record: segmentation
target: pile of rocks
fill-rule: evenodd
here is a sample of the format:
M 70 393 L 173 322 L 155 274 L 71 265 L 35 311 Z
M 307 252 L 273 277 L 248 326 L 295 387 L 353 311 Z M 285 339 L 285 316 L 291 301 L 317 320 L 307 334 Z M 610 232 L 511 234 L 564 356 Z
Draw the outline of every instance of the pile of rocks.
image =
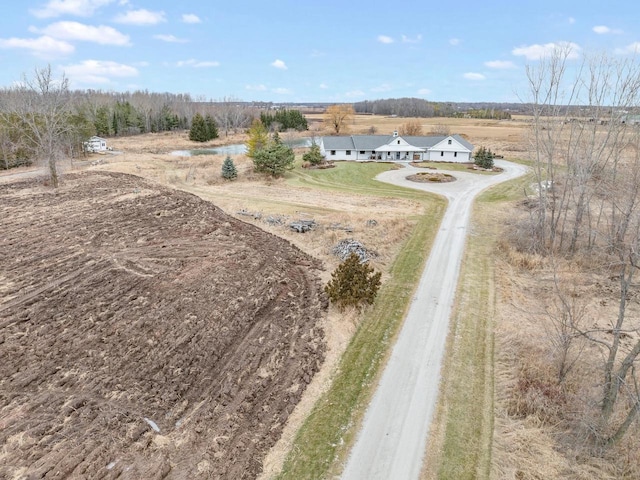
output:
M 365 263 L 377 256 L 375 252 L 367 250 L 363 244 L 353 239 L 344 239 L 334 246 L 331 252 L 343 261 L 352 253 L 356 253 L 360 259 L 360 263 Z
M 317 224 L 314 220 L 298 220 L 289 224 L 289 227 L 299 233 L 305 233 L 315 228 Z

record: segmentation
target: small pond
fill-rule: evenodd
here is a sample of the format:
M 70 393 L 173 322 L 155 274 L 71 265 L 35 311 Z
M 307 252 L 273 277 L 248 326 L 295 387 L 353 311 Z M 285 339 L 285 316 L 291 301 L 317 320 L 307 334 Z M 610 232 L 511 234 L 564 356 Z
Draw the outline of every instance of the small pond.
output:
M 188 150 L 180 150 L 171 152 L 172 155 L 184 157 L 203 155 L 238 155 L 246 153 L 246 146 L 243 144 L 233 144 L 212 148 L 208 148 Z M 293 148 L 307 147 L 311 145 L 311 137 L 303 137 L 290 140 L 283 140 L 283 142 Z

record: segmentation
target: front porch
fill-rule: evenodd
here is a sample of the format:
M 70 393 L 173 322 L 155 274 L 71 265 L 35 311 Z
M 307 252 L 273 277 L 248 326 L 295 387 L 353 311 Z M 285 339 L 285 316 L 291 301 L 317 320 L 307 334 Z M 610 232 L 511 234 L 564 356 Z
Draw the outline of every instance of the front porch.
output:
M 387 144 L 375 149 L 375 159 L 383 161 L 414 161 L 423 160 L 423 155 L 426 151 L 426 149 L 421 148 L 409 145 Z

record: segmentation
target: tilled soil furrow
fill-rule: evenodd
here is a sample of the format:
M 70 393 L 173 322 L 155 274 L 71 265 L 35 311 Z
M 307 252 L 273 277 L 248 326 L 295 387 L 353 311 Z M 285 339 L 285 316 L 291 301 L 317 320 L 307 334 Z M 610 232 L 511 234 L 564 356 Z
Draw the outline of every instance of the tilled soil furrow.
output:
M 0 253 L 1 291 L 10 293 L 0 302 L 0 436 L 0 478 L 22 475 L 51 478 L 255 478 L 261 469 L 261 458 L 279 437 L 283 425 L 324 356 L 323 331 L 317 326 L 327 307 L 315 271 L 317 264 L 289 243 L 223 214 L 220 209 L 191 195 L 159 187 L 132 176 L 106 174 L 66 175 L 64 185 L 54 196 L 34 182 L 1 186 L 0 247 L 16 246 L 18 256 Z

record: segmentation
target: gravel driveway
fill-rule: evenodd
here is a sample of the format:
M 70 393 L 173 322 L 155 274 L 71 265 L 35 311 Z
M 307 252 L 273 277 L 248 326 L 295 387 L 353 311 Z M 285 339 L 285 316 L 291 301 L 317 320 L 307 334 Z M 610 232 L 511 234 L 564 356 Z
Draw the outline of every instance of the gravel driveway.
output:
M 417 479 L 420 473 L 428 432 L 438 393 L 441 365 L 461 262 L 464 250 L 472 205 L 476 196 L 488 187 L 523 175 L 528 170 L 524 166 L 505 161 L 496 161 L 496 165 L 504 169 L 503 173 L 491 176 L 464 172 L 445 172 L 457 177 L 456 181 L 448 183 L 419 183 L 406 180 L 407 176 L 426 170 L 408 165 L 404 168 L 385 172 L 377 176 L 378 180 L 396 185 L 437 193 L 447 197 L 449 203 L 410 308 L 374 396 L 369 406 L 355 444 L 351 452 L 342 476 L 343 480 L 397 479 L 402 480 Z

